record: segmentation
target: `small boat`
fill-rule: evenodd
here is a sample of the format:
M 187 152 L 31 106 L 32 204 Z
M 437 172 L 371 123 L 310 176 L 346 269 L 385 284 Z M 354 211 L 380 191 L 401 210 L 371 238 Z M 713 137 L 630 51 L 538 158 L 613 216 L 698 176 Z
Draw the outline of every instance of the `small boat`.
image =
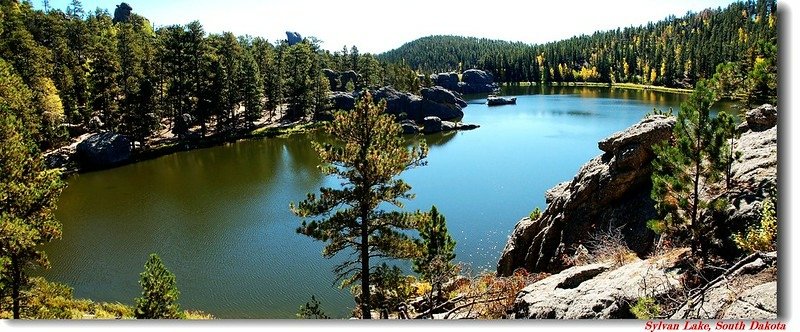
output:
M 511 104 L 516 104 L 516 97 L 507 98 L 501 97 L 494 95 L 489 95 L 487 98 L 487 105 L 490 106 L 504 105 Z

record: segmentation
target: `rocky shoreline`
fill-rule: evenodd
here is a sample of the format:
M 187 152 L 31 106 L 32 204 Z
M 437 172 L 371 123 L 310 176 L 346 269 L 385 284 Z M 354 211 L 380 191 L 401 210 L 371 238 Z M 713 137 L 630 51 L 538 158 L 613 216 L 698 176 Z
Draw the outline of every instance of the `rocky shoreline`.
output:
M 267 125 L 224 135 L 213 134 L 201 139 L 189 134 L 190 139 L 164 138 L 149 142 L 148 146 L 144 147 L 138 142 L 132 142 L 127 136 L 109 131 L 101 131 L 82 135 L 71 144 L 44 153 L 46 165 L 50 168 L 59 168 L 65 176 L 73 173 L 106 169 L 155 158 L 182 151 L 211 147 L 247 139 L 268 138 L 286 134 L 306 131 L 318 127 L 321 122 L 312 122 L 304 124 L 292 123 L 271 126 Z M 464 115 L 462 109 L 467 106 L 461 95 L 438 86 L 421 89 L 421 96 L 398 91 L 388 86 L 371 91 L 376 102 L 383 100 L 387 103 L 386 113 L 396 116 L 400 121 L 404 134 L 429 134 L 457 130 L 470 130 L 480 127 L 475 124 L 466 124 L 459 122 Z M 338 110 L 348 111 L 354 109 L 358 93 L 335 91 L 330 94 L 331 111 Z
M 741 135 L 732 145 L 743 154 L 732 165 L 732 180 L 738 189 L 721 193 L 703 192 L 706 197 L 724 196 L 730 204 L 729 209 L 702 217 L 713 227 L 716 242 L 712 250 L 732 266 L 714 279 L 689 290 L 685 282 L 692 269 L 685 249 L 653 253 L 655 234 L 645 226 L 655 214 L 650 193 L 650 163 L 654 157 L 651 145 L 669 138 L 675 119 L 661 115 L 649 116 L 638 123 L 599 142 L 598 146 L 604 153 L 585 164 L 571 181 L 560 184 L 546 192 L 547 209 L 535 220 L 525 217 L 518 222 L 509 238 L 498 262 L 497 276 L 510 276 L 518 267 L 533 272 L 547 272 L 553 275 L 527 286 L 518 295 L 508 318 L 543 318 L 568 319 L 591 318 L 633 318 L 630 309 L 639 298 L 680 298 L 682 302 L 673 303 L 671 319 L 775 319 L 777 315 L 777 253 L 757 253 L 735 262 L 733 252 L 738 252 L 730 236 L 759 221 L 762 203 L 777 184 L 777 108 L 768 104 L 746 112 L 746 118 L 738 128 Z M 639 257 L 625 257 L 623 262 L 601 262 L 585 265 L 592 254 L 588 248 L 597 234 L 607 230 L 617 231 L 620 236 L 618 240 Z

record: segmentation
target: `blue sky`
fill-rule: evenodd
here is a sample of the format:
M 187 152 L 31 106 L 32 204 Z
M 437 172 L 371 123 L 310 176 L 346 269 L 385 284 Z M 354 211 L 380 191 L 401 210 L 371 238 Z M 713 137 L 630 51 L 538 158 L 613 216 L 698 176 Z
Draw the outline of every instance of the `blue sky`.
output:
M 514 1 L 507 0 L 463 1 L 412 0 L 392 1 L 364 1 L 350 0 L 330 1 L 294 0 L 290 1 L 262 0 L 127 0 L 136 13 L 148 18 L 157 26 L 187 23 L 198 19 L 209 33 L 230 31 L 238 35 L 246 34 L 264 37 L 272 41 L 285 38 L 285 31 L 296 31 L 305 36 L 315 36 L 323 41 L 323 47 L 330 50 L 339 50 L 344 45 L 356 45 L 361 52 L 378 53 L 392 49 L 420 37 L 438 34 L 462 35 L 531 43 L 540 43 L 558 40 L 581 34 L 656 21 L 671 15 L 681 16 L 688 11 L 697 11 L 711 7 L 727 6 L 733 0 L 685 0 L 663 1 L 635 0 L 601 1 Z M 112 12 L 120 0 L 87 0 L 82 2 L 85 9 L 104 8 Z M 50 7 L 64 10 L 70 0 L 50 0 Z M 42 0 L 32 0 L 35 6 L 42 8 Z

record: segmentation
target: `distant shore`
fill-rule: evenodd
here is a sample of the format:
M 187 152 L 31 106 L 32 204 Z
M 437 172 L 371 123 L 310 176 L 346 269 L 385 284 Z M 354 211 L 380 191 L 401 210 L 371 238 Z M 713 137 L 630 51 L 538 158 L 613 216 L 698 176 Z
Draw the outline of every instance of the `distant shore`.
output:
M 649 85 L 630 83 L 608 83 L 586 82 L 554 82 L 546 85 L 550 86 L 560 86 L 589 87 L 605 87 L 634 90 L 646 90 L 682 94 L 690 94 L 694 90 L 690 89 L 672 88 L 660 86 Z M 536 86 L 541 83 L 525 82 L 519 82 L 514 84 L 504 83 L 501 85 L 505 87 L 510 86 Z

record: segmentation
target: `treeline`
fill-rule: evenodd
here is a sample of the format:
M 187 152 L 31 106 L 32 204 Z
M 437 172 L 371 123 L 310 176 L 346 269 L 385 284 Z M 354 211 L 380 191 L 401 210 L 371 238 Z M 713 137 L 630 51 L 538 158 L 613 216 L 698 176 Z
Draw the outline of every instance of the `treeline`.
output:
M 199 22 L 155 28 L 147 19 L 134 13 L 122 18 L 115 18 L 106 10 L 85 11 L 80 1 L 75 0 L 63 11 L 57 9 L 37 10 L 28 2 L 1 0 L 0 8 L 0 100 L 22 119 L 40 148 L 47 149 L 60 145 L 82 132 L 106 129 L 125 134 L 142 143 L 162 128 L 169 128 L 175 136 L 183 139 L 211 134 L 232 135 L 249 128 L 260 119 L 275 121 L 280 118 L 290 120 L 310 119 L 327 109 L 329 84 L 321 69 L 354 70 L 361 75 L 352 88 L 370 87 L 391 84 L 402 91 L 418 85 L 416 73 L 407 66 L 379 62 L 372 54 L 360 54 L 356 47 L 333 53 L 320 49 L 318 40 L 312 37 L 292 45 L 282 40 L 273 43 L 261 37 L 236 36 L 231 33 L 207 34 Z
M 525 82 L 595 82 L 610 83 L 619 82 L 690 88 L 699 79 L 712 77 L 718 65 L 729 62 L 736 63 L 740 76 L 751 76 L 755 79 L 766 74 L 753 70 L 765 71 L 773 76 L 770 84 L 775 85 L 777 80 L 777 5 L 775 0 L 750 1 L 730 4 L 726 9 L 708 9 L 698 13 L 691 13 L 679 18 L 672 16 L 658 22 L 636 27 L 631 27 L 578 36 L 565 40 L 538 45 L 453 36 L 434 36 L 422 38 L 380 55 L 380 59 L 406 64 L 426 72 L 459 71 L 474 68 L 490 70 L 497 80 L 510 83 Z

